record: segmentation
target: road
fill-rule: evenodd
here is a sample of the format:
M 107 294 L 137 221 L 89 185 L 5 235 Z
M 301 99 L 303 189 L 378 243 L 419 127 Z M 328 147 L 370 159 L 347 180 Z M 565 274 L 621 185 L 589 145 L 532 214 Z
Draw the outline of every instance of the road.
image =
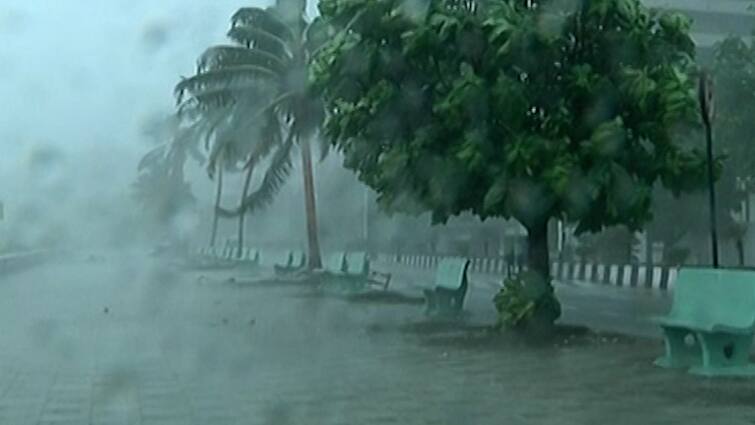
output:
M 568 341 L 545 347 L 529 347 L 513 342 L 425 325 L 420 306 L 350 303 L 317 295 L 302 287 L 230 285 L 220 273 L 182 271 L 130 253 L 111 253 L 102 259 L 80 256 L 0 278 L 0 424 L 40 425 L 87 424 L 169 425 L 316 424 L 604 424 L 752 424 L 755 419 L 755 385 L 749 381 L 710 381 L 652 367 L 652 359 L 662 351 L 659 341 L 642 339 L 576 343 Z M 595 288 L 558 287 L 567 302 L 565 319 L 591 316 L 577 309 L 598 311 L 592 321 L 599 325 L 621 312 L 652 310 L 647 306 L 623 305 L 625 293 L 598 293 Z M 474 319 L 482 321 L 490 312 L 482 308 L 493 289 L 484 290 L 484 282 L 475 286 L 469 300 Z M 398 285 L 410 285 L 399 281 L 420 280 L 416 272 L 396 270 Z

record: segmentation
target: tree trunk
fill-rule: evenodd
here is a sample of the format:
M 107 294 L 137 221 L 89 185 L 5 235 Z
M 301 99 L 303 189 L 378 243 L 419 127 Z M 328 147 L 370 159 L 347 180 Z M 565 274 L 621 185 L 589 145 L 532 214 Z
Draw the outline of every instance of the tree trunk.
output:
M 245 225 L 246 209 L 244 205 L 244 201 L 247 197 L 253 173 L 254 167 L 252 164 L 247 164 L 247 172 L 246 174 L 239 206 L 238 229 L 238 235 L 237 240 L 238 242 L 236 256 L 240 259 L 242 255 L 242 251 L 244 246 L 244 237 Z
M 528 233 L 527 264 L 529 269 L 535 272 L 543 278 L 550 282 L 550 274 L 548 242 L 548 227 L 546 222 L 531 226 L 527 228 Z
M 738 257 L 739 266 L 742 267 L 745 265 L 744 247 L 743 238 L 741 237 L 737 237 L 736 242 L 736 246 Z
M 215 203 L 215 207 L 213 211 L 213 220 L 210 243 L 210 247 L 214 247 L 216 243 L 217 234 L 219 219 L 219 211 L 222 194 L 223 178 L 223 172 L 221 163 L 220 162 L 216 165 L 217 169 L 217 185 Z
M 300 140 L 300 144 L 302 159 L 302 168 L 304 183 L 305 206 L 308 247 L 308 266 L 309 270 L 321 268 L 322 265 L 319 245 L 317 224 L 316 205 L 312 164 L 310 145 L 310 139 L 305 140 Z
M 550 267 L 548 243 L 548 220 L 543 220 L 542 222 L 527 226 L 528 236 L 527 256 L 526 260 L 529 271 L 529 278 L 533 281 L 527 281 L 525 285 L 536 285 L 531 287 L 534 292 L 538 294 L 534 300 L 535 308 L 533 315 L 529 320 L 527 324 L 528 333 L 534 336 L 551 336 L 554 329 L 554 323 L 561 315 L 561 308 L 554 294 L 550 276 Z

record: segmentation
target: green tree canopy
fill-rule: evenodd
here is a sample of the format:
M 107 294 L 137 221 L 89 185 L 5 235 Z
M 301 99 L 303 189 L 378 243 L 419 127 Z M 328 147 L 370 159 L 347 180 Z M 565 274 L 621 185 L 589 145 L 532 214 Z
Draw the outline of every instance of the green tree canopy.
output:
M 325 94 L 328 115 L 326 133 L 345 155 L 344 164 L 380 194 L 379 201 L 387 208 L 404 208 L 408 205 L 431 212 L 438 223 L 467 210 L 483 218 L 492 216 L 518 219 L 529 231 L 529 266 L 542 274 L 548 274 L 547 221 L 556 216 L 577 223 L 579 232 L 600 230 L 605 226 L 623 224 L 635 230 L 649 219 L 652 184 L 658 180 L 676 192 L 700 185 L 706 176 L 702 151 L 676 142 L 676 138 L 698 123 L 694 73 L 695 46 L 689 36 L 690 21 L 679 13 L 650 11 L 637 0 L 583 0 L 579 1 L 511 0 L 469 1 L 321 0 L 320 13 L 338 30 L 321 52 L 314 68 L 314 77 Z

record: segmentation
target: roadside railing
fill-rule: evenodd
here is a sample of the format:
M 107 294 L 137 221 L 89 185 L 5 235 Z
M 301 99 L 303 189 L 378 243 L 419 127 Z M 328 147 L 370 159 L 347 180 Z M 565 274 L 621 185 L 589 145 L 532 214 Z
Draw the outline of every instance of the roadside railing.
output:
M 673 290 L 673 285 L 678 273 L 678 267 L 661 266 L 636 264 L 609 264 L 570 262 L 552 262 L 551 267 L 551 274 L 554 279 L 565 281 L 575 281 L 605 285 L 644 288 L 664 291 Z M 510 273 L 516 273 L 527 267 L 516 263 L 509 263 L 502 257 L 471 257 L 469 271 L 474 273 L 495 274 L 504 276 Z M 399 264 L 422 269 L 434 269 L 445 256 L 437 255 L 391 254 L 379 254 L 378 259 L 383 262 Z

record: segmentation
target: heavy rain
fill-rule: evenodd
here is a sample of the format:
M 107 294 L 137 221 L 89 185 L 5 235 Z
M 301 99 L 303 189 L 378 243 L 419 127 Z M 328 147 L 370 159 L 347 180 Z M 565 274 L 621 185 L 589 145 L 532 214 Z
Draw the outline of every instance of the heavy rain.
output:
M 0 256 L 0 425 L 580 424 L 755 424 L 755 232 L 749 232 L 755 196 L 755 2 L 744 0 L 101 0 L 3 0 L 0 4 Z

